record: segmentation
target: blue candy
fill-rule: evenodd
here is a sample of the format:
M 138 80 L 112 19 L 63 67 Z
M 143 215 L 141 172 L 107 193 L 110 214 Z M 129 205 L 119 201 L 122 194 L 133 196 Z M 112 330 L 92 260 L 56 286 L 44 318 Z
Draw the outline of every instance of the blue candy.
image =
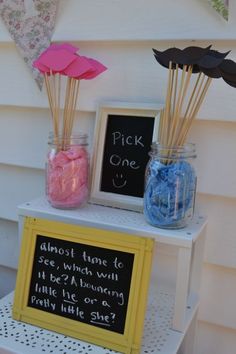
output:
M 144 199 L 144 215 L 149 223 L 155 226 L 164 228 L 179 227 L 185 226 L 187 217 L 191 216 L 194 205 L 196 182 L 196 176 L 193 168 L 190 163 L 182 160 L 165 165 L 156 160 L 152 160 L 149 164 L 146 175 Z

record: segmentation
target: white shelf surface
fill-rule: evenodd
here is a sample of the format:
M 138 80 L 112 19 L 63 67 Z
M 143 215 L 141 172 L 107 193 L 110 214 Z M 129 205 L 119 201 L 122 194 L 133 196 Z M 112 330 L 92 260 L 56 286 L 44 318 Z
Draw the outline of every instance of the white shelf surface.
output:
M 118 352 L 88 343 L 60 334 L 53 332 L 24 323 L 12 319 L 12 306 L 14 293 L 12 293 L 0 300 L 0 353 L 3 354 L 61 354 L 114 354 Z M 183 333 L 178 332 L 171 329 L 174 307 L 174 293 L 160 289 L 156 292 L 152 291 L 147 309 L 142 344 L 141 354 L 177 354 L 185 334 L 197 310 L 198 304 L 188 304 L 186 315 L 186 327 Z
M 51 207 L 45 198 L 43 197 L 23 204 L 18 207 L 18 216 L 28 216 L 58 221 L 73 224 L 122 232 L 129 233 L 141 236 L 154 238 L 157 242 L 161 242 L 178 246 L 187 247 L 191 248 L 193 243 L 200 234 L 206 223 L 206 219 L 200 215 L 196 215 L 187 228 L 176 230 L 166 230 L 157 228 L 147 224 L 142 213 L 120 209 L 91 204 L 87 204 L 83 208 L 71 210 L 62 210 Z

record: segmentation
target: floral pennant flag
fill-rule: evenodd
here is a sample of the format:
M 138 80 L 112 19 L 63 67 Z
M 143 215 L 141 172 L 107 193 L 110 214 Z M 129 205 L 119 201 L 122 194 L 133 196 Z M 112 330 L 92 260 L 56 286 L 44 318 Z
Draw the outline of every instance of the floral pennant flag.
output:
M 35 59 L 49 46 L 54 28 L 58 4 L 60 0 L 0 0 L 0 14 L 11 36 L 14 40 L 18 49 L 20 52 L 24 60 L 32 72 L 33 76 L 39 87 L 41 90 L 43 83 L 43 77 L 32 65 Z
M 211 4 L 214 9 L 226 20 L 228 21 L 229 13 L 229 0 L 208 0 Z

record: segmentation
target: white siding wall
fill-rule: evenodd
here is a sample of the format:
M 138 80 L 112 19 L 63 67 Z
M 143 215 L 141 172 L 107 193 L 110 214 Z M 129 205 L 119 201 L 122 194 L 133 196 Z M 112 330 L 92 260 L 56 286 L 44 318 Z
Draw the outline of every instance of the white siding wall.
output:
M 236 1 L 231 0 L 230 19 L 229 24 L 217 16 L 205 0 L 85 0 L 65 0 L 61 2 L 53 41 L 72 41 L 80 47 L 82 53 L 96 58 L 108 66 L 109 70 L 95 80 L 81 83 L 78 114 L 76 124 L 81 131 L 89 133 L 91 150 L 97 104 L 107 99 L 140 102 L 164 102 L 167 79 L 167 71 L 158 65 L 153 58 L 151 47 L 162 49 L 170 46 L 211 45 L 222 52 L 231 49 L 230 58 L 236 60 Z M 197 119 L 193 126 L 189 139 L 197 144 L 198 156 L 196 164 L 198 176 L 198 207 L 208 215 L 209 222 L 202 281 L 196 354 L 234 354 L 236 345 L 236 234 L 236 90 L 228 86 L 221 80 L 214 80 Z M 2 22 L 0 22 L 0 193 L 0 297 L 14 288 L 15 270 L 17 266 L 17 205 L 44 194 L 44 162 L 47 146 L 47 138 L 50 127 L 50 115 L 45 91 L 39 91 Z

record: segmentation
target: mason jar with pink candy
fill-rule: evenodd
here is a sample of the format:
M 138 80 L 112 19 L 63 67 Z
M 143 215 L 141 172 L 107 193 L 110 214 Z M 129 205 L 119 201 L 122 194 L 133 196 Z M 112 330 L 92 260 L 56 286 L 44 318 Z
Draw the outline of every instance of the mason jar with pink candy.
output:
M 50 134 L 48 143 L 49 148 L 46 165 L 46 191 L 47 199 L 53 207 L 66 209 L 76 208 L 81 206 L 88 201 L 89 189 L 89 185 L 88 181 L 89 171 L 89 155 L 87 149 L 87 134 L 80 134 L 74 135 L 67 139 L 64 139 L 60 136 L 55 139 L 54 135 Z
M 89 184 L 88 180 L 89 172 L 89 155 L 87 149 L 87 135 L 84 133 L 74 133 L 73 128 L 76 112 L 80 80 L 84 79 L 87 80 L 93 79 L 107 69 L 106 67 L 97 60 L 80 55 L 78 48 L 68 43 L 62 44 L 53 44 L 40 55 L 38 59 L 34 62 L 34 66 L 43 74 L 49 102 L 53 125 L 53 131 L 49 136 L 49 149 L 47 157 L 46 170 L 46 195 L 49 202 L 53 207 L 58 208 L 68 209 L 80 207 L 87 201 L 89 193 Z

